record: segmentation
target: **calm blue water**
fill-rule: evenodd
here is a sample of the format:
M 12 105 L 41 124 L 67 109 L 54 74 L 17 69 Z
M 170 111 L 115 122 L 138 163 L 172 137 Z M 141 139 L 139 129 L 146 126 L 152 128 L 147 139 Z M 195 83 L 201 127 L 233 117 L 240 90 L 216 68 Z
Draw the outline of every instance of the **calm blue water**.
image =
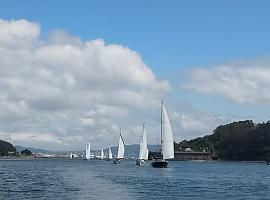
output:
M 165 169 L 160 169 L 152 168 L 149 161 L 145 166 L 140 167 L 135 165 L 135 161 L 125 161 L 119 165 L 113 165 L 111 161 L 52 160 L 1 161 L 0 162 L 0 199 L 7 200 L 15 199 L 26 200 L 36 199 L 47 200 L 55 199 L 59 200 L 92 199 L 122 199 L 126 200 L 137 199 L 178 199 L 182 200 L 191 199 L 200 200 L 204 199 L 219 200 L 231 199 L 238 200 L 270 199 L 270 166 L 262 163 L 212 162 L 179 162 L 173 161 L 169 162 L 169 168 Z

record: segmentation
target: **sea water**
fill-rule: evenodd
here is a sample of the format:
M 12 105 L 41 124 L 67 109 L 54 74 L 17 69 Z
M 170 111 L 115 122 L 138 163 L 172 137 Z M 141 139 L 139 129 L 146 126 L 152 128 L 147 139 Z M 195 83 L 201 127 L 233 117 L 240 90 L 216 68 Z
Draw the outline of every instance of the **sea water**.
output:
M 263 163 L 221 162 L 191 162 L 169 161 L 169 168 L 161 169 L 151 167 L 151 161 L 146 162 L 145 166 L 136 166 L 134 161 L 124 161 L 118 165 L 112 164 L 112 161 L 96 160 L 85 161 L 81 160 L 55 159 L 41 159 L 39 160 L 5 160 L 0 161 L 0 199 L 7 200 L 33 200 L 31 199 L 50 200 L 54 199 L 61 200 L 92 199 L 97 200 L 102 199 L 107 200 L 124 199 L 122 200 L 143 199 L 177 199 L 184 200 L 188 199 L 201 200 L 207 199 L 212 200 L 247 200 L 251 199 L 270 200 L 270 166 Z

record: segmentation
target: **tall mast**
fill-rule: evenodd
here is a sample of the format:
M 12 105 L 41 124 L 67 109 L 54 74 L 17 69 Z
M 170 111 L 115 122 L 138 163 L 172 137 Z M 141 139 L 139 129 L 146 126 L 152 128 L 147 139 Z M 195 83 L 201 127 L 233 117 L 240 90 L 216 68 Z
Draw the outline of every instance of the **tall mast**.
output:
M 163 127 L 163 116 L 162 118 L 163 114 L 163 101 L 162 99 L 161 106 L 161 159 L 163 159 L 162 149 L 162 145 L 163 141 L 162 141 Z

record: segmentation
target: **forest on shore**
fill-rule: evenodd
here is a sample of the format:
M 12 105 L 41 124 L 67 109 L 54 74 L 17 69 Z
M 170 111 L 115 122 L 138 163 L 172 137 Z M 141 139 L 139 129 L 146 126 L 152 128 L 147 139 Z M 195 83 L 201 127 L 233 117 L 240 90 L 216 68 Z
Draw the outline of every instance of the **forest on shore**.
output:
M 190 148 L 194 151 L 202 151 L 211 152 L 213 155 L 213 159 L 227 160 L 244 161 L 260 161 L 264 160 L 269 161 L 270 159 L 270 122 L 262 123 L 255 124 L 252 120 L 247 120 L 243 121 L 235 122 L 224 125 L 221 125 L 216 128 L 211 135 L 207 135 L 203 137 L 199 137 L 188 141 L 184 140 L 178 143 L 175 143 L 175 150 L 180 151 L 187 148 Z
M 16 155 L 16 149 L 11 143 L 1 140 L 0 141 L 0 156 Z

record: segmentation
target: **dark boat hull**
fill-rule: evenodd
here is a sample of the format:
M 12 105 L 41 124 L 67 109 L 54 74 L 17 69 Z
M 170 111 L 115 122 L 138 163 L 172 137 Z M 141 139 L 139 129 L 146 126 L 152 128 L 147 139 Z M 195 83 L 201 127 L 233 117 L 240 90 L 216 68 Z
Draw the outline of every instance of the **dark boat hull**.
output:
M 164 160 L 153 160 L 151 165 L 153 166 L 151 167 L 158 168 L 167 168 L 168 166 L 168 161 Z
M 118 159 L 114 159 L 113 162 L 113 164 L 120 164 L 120 161 L 122 160 Z

